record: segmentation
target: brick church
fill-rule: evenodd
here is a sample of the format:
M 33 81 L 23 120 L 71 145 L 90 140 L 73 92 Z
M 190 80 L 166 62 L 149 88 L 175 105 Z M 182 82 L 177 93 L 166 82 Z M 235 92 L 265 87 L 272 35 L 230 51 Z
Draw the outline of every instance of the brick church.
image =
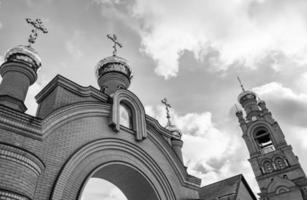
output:
M 96 73 L 99 88 L 81 86 L 59 75 L 52 80 L 36 96 L 38 107 L 36 115 L 32 116 L 25 113 L 27 109 L 24 103 L 28 89 L 37 79 L 37 71 L 41 66 L 41 58 L 32 46 L 37 36 L 37 31 L 47 32 L 40 20 L 26 20 L 34 26 L 28 45 L 19 45 L 8 50 L 0 70 L 2 81 L 0 85 L 0 200 L 71 200 L 80 199 L 85 185 L 90 177 L 101 178 L 111 182 L 119 188 L 129 200 L 197 200 L 253 200 L 257 199 L 243 176 L 239 175 L 200 188 L 200 179 L 188 174 L 182 160 L 182 147 L 181 132 L 169 122 L 167 127 L 162 127 L 157 120 L 147 115 L 141 102 L 135 94 L 128 89 L 132 78 L 132 71 L 126 59 L 117 56 L 116 46 L 120 46 L 115 35 L 109 37 L 114 43 L 113 55 L 98 61 Z M 245 112 L 237 110 L 236 115 L 243 133 L 243 137 L 250 154 L 250 162 L 260 189 L 260 200 L 307 200 L 307 179 L 298 159 L 285 139 L 284 134 L 263 100 L 259 100 L 254 92 L 246 90 L 242 87 L 242 93 L 237 97 Z

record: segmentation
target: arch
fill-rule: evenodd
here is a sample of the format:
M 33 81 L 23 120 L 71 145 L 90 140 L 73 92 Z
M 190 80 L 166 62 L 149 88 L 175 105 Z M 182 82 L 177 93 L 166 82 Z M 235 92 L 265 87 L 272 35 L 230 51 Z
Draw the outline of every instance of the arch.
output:
M 295 187 L 295 184 L 291 181 L 288 179 L 284 179 L 277 176 L 278 177 L 275 177 L 273 181 L 269 184 L 267 188 L 268 188 L 268 193 L 276 193 L 279 187 L 280 188 L 290 188 Z
M 141 200 L 145 199 L 150 200 L 160 200 L 161 198 L 158 193 L 153 186 L 153 183 L 139 169 L 132 165 L 126 162 L 114 161 L 115 162 L 110 162 L 100 166 L 91 173 L 88 177 L 80 190 L 78 199 L 81 199 L 82 194 L 87 182 L 91 177 L 96 178 L 100 178 L 110 182 L 119 188 L 127 198 L 128 200 L 132 199 L 133 200 Z
M 263 170 L 265 174 L 268 173 L 270 173 L 274 171 L 274 167 L 272 161 L 268 159 L 267 159 L 263 161 L 262 164 Z
M 285 193 L 290 191 L 290 189 L 285 186 L 281 186 L 277 187 L 277 188 L 275 193 L 278 194 Z
M 287 163 L 285 159 L 281 156 L 276 156 L 273 160 L 273 161 L 275 165 L 277 170 L 279 170 L 283 169 L 287 167 Z
M 77 199 L 77 197 L 82 192 L 82 188 L 90 176 L 91 175 L 107 166 L 114 165 L 125 167 L 135 171 L 143 177 L 142 180 L 147 182 L 155 193 L 158 200 L 166 199 L 171 200 L 176 200 L 175 195 L 171 186 L 166 176 L 162 170 L 152 158 L 148 154 L 138 147 L 131 143 L 120 139 L 104 138 L 106 139 L 101 139 L 91 142 L 84 146 L 72 155 L 71 157 L 63 167 L 54 186 L 53 191 L 51 196 L 51 200 L 57 200 L 61 199 L 70 200 Z
M 116 132 L 120 131 L 120 103 L 124 104 L 129 107 L 132 113 L 132 120 L 133 130 L 135 131 L 136 135 L 136 140 L 142 140 L 146 138 L 147 136 L 146 127 L 145 114 L 145 110 L 142 104 L 136 95 L 129 91 L 130 90 L 118 89 L 113 95 L 112 115 L 110 125 Z
M 274 137 L 272 133 L 274 133 L 271 131 L 273 131 L 270 125 L 269 125 L 265 122 L 254 122 L 256 123 L 252 124 L 248 131 L 248 135 L 251 139 L 252 143 L 255 145 L 255 149 L 259 151 L 263 154 L 265 154 L 270 152 L 275 151 L 275 146 L 276 142 Z

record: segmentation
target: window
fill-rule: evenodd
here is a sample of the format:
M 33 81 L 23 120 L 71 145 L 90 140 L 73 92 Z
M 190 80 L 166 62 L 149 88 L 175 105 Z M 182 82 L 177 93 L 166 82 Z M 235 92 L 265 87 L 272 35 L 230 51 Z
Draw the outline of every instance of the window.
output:
M 120 125 L 124 126 L 130 129 L 132 129 L 133 128 L 132 123 L 132 113 L 130 108 L 126 105 L 122 103 L 120 103 L 120 110 L 119 108 L 120 116 Z
M 260 130 L 256 131 L 255 135 L 254 136 L 256 142 L 260 148 L 263 154 L 264 153 L 268 153 L 275 150 L 271 139 L 270 134 L 265 128 L 261 128 Z
M 273 170 L 273 166 L 271 162 L 269 161 L 265 161 L 263 164 L 263 166 L 265 173 L 269 173 L 273 172 L 274 168 Z
M 275 163 L 277 169 L 284 169 L 286 166 L 284 159 L 283 159 L 279 157 L 277 158 L 276 158 L 274 163 Z

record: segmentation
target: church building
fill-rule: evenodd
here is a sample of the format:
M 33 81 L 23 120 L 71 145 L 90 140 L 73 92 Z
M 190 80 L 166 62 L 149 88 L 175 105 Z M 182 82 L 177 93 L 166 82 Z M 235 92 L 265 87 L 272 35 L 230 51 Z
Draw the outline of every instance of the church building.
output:
M 27 107 L 24 103 L 29 87 L 37 80 L 38 70 L 42 63 L 37 51 L 32 47 L 40 31 L 47 34 L 47 30 L 39 19 L 26 19 L 34 27 L 30 36 L 28 45 L 19 45 L 8 50 L 0 69 L 2 80 L 0 87 L 0 200 L 75 200 L 80 199 L 85 186 L 90 178 L 99 178 L 109 181 L 118 187 L 129 200 L 255 200 L 256 198 L 243 176 L 239 175 L 202 187 L 200 179 L 189 174 L 182 158 L 182 133 L 171 123 L 167 100 L 163 98 L 162 103 L 166 105 L 168 123 L 166 127 L 162 127 L 157 120 L 145 114 L 144 105 L 129 88 L 132 76 L 132 71 L 127 60 L 117 55 L 117 48 L 121 46 L 115 35 L 107 35 L 114 44 L 112 55 L 97 62 L 96 73 L 99 90 L 92 86 L 84 87 L 60 75 L 51 80 L 36 96 L 38 108 L 35 116 L 26 114 Z M 261 191 L 259 200 L 307 200 L 307 179 L 290 145 L 286 142 L 282 131 L 263 101 L 257 99 L 255 92 L 247 91 L 243 89 L 238 99 L 246 114 L 241 111 L 236 112 L 250 156 L 250 162 Z

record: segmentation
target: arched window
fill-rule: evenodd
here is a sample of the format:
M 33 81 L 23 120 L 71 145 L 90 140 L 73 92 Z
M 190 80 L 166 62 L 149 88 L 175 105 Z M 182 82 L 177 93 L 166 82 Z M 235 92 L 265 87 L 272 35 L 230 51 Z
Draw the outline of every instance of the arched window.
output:
M 267 153 L 275 150 L 271 139 L 270 134 L 266 128 L 262 128 L 255 131 L 254 138 L 256 142 L 260 148 L 262 152 L 263 153 Z
M 269 161 L 265 161 L 263 164 L 264 171 L 265 173 L 269 173 L 273 172 L 274 169 L 272 163 Z
M 130 129 L 134 128 L 133 127 L 132 114 L 131 110 L 126 104 L 122 103 L 120 103 L 120 107 L 119 111 L 120 117 L 120 125 L 124 126 Z
M 277 169 L 284 169 L 286 166 L 284 159 L 283 159 L 279 157 L 277 158 L 276 158 L 274 162 Z

